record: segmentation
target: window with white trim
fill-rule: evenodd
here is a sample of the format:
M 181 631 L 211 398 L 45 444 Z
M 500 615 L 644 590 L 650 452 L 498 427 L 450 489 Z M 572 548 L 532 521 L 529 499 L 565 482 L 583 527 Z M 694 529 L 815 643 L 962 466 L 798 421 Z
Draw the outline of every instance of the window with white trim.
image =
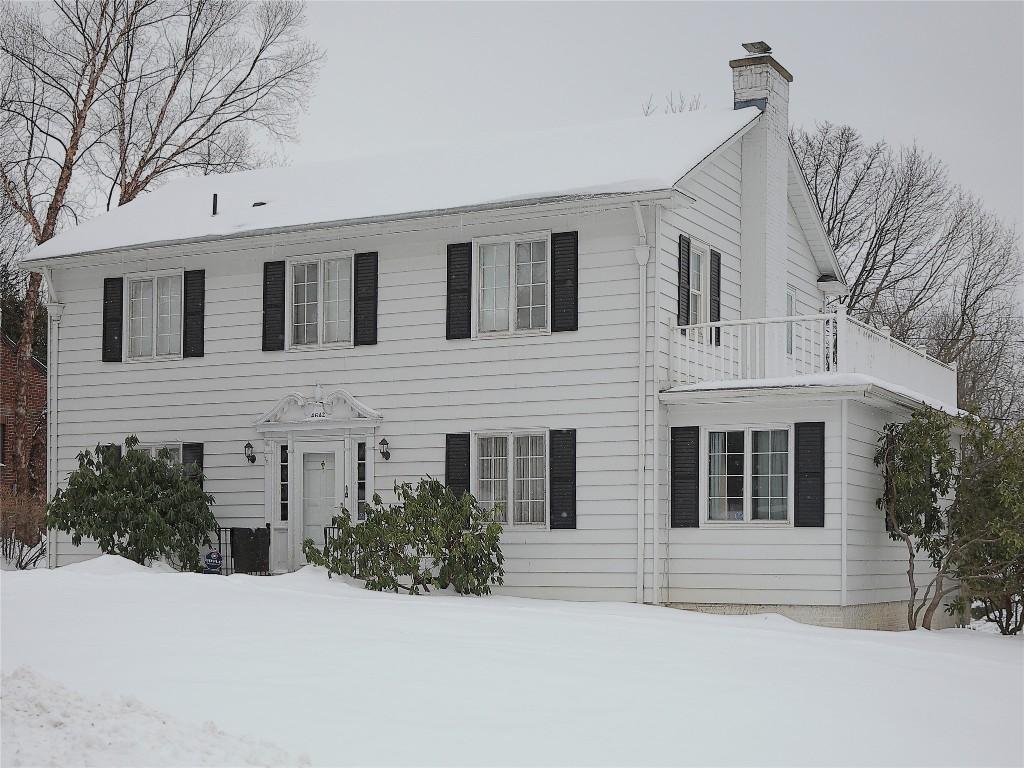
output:
M 547 435 L 542 432 L 510 433 L 479 434 L 475 436 L 474 486 L 476 498 L 485 509 L 491 510 L 495 521 L 509 525 L 544 525 L 547 521 Z
M 694 325 L 709 322 L 710 318 L 710 249 L 708 245 L 691 237 L 690 246 L 690 277 L 689 324 Z
M 162 449 L 166 449 L 170 455 L 170 460 L 176 463 L 181 463 L 182 457 L 182 449 L 180 443 L 162 443 L 160 444 L 146 444 L 137 446 L 137 450 L 143 451 L 155 458 L 159 458 L 159 454 Z
M 313 260 L 302 260 L 291 263 L 289 272 L 290 292 L 289 308 L 290 314 L 290 346 L 295 347 L 351 343 L 353 319 L 353 256 L 349 254 Z
M 539 234 L 493 238 L 475 241 L 475 292 L 477 333 L 481 335 L 542 332 L 550 328 L 550 237 L 548 232 Z
M 183 276 L 181 272 L 170 274 L 159 274 L 128 276 L 127 309 L 125 314 L 127 319 L 128 359 L 134 360 L 181 356 L 182 347 L 182 318 Z
M 707 461 L 705 506 L 707 522 L 789 522 L 792 493 L 792 441 L 789 427 L 770 428 L 756 427 L 711 429 L 706 430 Z

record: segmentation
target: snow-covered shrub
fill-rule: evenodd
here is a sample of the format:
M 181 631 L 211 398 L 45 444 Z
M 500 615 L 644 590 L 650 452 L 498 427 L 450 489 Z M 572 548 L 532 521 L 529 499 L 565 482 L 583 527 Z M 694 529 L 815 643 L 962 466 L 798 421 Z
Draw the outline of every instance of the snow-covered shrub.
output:
M 321 548 L 309 538 L 303 543 L 307 562 L 325 567 L 332 573 L 345 574 L 364 580 L 366 588 L 381 591 L 405 591 L 411 594 L 428 591 L 431 586 L 450 587 L 463 594 L 489 594 L 491 584 L 503 584 L 503 557 L 499 543 L 501 527 L 471 494 L 465 493 L 458 497 L 439 481 L 425 477 L 414 487 L 407 483 L 394 485 L 398 504 L 385 505 L 378 494 L 364 507 L 365 519 L 356 525 L 347 509 L 333 520 L 336 531 Z
M 29 494 L 17 494 L 8 489 L 1 489 L 0 494 L 0 555 L 8 565 L 18 569 L 27 569 L 35 567 L 46 553 L 45 503 L 39 497 Z
M 193 468 L 172 460 L 165 448 L 155 457 L 137 448 L 140 441 L 132 434 L 125 439 L 123 456 L 113 446 L 97 446 L 95 454 L 86 450 L 78 455 L 78 468 L 69 476 L 66 488 L 59 489 L 50 504 L 47 515 L 47 527 L 72 534 L 72 541 L 77 547 L 84 536 L 95 539 L 103 552 L 122 556 L 143 565 L 161 556 L 184 570 L 199 570 L 202 547 L 208 546 L 217 523 L 210 507 L 215 498 L 202 490 L 201 475 Z

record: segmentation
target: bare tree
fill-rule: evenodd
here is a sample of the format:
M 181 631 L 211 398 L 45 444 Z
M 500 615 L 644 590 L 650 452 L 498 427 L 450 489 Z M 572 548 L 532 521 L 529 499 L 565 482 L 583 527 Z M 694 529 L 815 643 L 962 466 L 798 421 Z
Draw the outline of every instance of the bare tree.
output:
M 852 314 L 875 324 L 888 326 L 896 338 L 927 347 L 931 354 L 946 362 L 958 361 L 961 406 L 977 406 L 997 416 L 1020 398 L 997 390 L 1007 384 L 1003 371 L 1019 367 L 1020 311 L 1013 297 L 1014 283 L 1020 274 L 1021 258 L 1018 236 L 984 208 L 980 202 L 949 182 L 943 163 L 915 146 L 895 149 L 881 142 L 868 144 L 854 128 L 823 123 L 810 132 L 796 129 L 790 138 L 818 206 L 827 234 L 846 272 L 851 291 L 847 304 Z
M 184 172 L 203 173 L 227 172 L 252 167 L 262 159 L 254 141 L 256 131 L 277 139 L 294 139 L 295 118 L 307 101 L 322 53 L 301 35 L 304 9 L 298 3 L 278 1 L 249 5 L 227 0 L 194 0 L 178 7 L 173 15 L 157 27 L 142 24 L 131 29 L 115 53 L 110 71 L 114 84 L 106 93 L 100 109 L 100 139 L 92 156 L 97 175 L 107 180 L 106 207 L 128 203 L 168 174 Z
M 203 173 L 247 167 L 258 161 L 253 132 L 261 130 L 283 139 L 292 135 L 295 116 L 304 106 L 321 54 L 301 38 L 303 6 L 288 1 L 253 4 L 215 0 L 57 0 L 51 5 L 6 5 L 0 8 L 0 51 L 3 55 L 0 85 L 0 193 L 23 220 L 36 245 L 48 241 L 66 221 L 74 222 L 89 209 L 100 177 L 107 206 L 127 203 L 172 173 Z M 27 375 L 41 279 L 33 272 L 28 281 L 17 355 L 13 458 L 16 488 L 27 488 L 30 429 L 26 415 Z

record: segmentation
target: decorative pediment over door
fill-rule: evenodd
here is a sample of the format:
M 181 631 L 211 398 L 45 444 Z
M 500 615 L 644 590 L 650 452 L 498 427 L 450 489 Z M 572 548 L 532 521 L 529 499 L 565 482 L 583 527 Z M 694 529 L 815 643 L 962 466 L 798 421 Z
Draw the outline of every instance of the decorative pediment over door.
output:
M 343 389 L 337 389 L 325 395 L 318 384 L 312 393 L 306 395 L 297 392 L 286 395 L 279 400 L 272 409 L 262 416 L 256 423 L 257 430 L 264 433 L 285 432 L 326 432 L 358 428 L 372 429 L 383 421 L 381 413 L 369 408 Z

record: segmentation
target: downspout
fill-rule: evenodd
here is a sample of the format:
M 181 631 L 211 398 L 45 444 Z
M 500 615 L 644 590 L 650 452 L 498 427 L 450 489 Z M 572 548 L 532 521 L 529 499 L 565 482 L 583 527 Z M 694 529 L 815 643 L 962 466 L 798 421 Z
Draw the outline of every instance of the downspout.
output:
M 633 249 L 639 269 L 638 303 L 639 307 L 638 352 L 638 436 L 637 457 L 638 461 L 637 478 L 637 548 L 636 603 L 644 603 L 645 529 L 646 410 L 647 378 L 647 270 L 651 249 L 647 242 L 647 235 L 639 202 L 633 201 L 633 208 L 636 220 L 639 242 Z
M 58 392 L 58 357 L 60 338 L 59 330 L 61 317 L 64 307 L 59 301 L 50 269 L 42 269 L 42 275 L 45 281 L 47 296 L 46 306 L 48 321 L 47 351 L 46 478 L 46 501 L 50 501 L 56 492 L 58 480 Z M 55 530 L 48 529 L 46 533 L 47 561 L 47 568 L 56 568 Z
M 652 529 L 653 551 L 652 577 L 653 603 L 662 604 L 662 597 L 661 560 L 662 556 L 661 537 L 660 484 L 662 478 L 660 467 L 660 417 L 661 403 L 658 396 L 660 382 L 661 346 L 662 333 L 660 320 L 659 275 L 661 238 L 661 223 L 663 211 L 662 205 L 658 203 L 655 207 L 654 280 L 653 303 L 654 349 L 653 376 L 654 385 L 653 396 L 652 501 L 653 512 Z
M 848 540 L 848 410 L 849 402 L 848 398 L 842 398 L 841 403 L 841 538 L 841 607 L 845 607 L 847 603 L 848 562 L 847 558 Z

